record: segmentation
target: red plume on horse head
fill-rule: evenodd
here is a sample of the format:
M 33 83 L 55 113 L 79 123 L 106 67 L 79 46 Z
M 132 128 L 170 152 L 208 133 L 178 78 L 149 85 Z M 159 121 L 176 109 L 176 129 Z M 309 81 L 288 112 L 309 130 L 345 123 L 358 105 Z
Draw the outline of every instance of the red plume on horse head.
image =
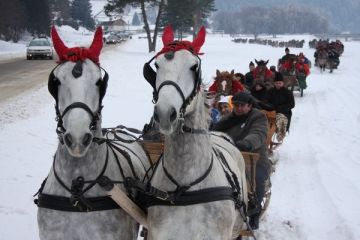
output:
M 63 42 L 59 36 L 56 30 L 55 26 L 52 26 L 51 33 L 52 40 L 53 42 L 54 48 L 59 57 L 60 62 L 70 61 L 75 62 L 79 60 L 83 61 L 87 58 L 91 59 L 91 60 L 97 64 L 99 64 L 99 57 L 101 50 L 103 46 L 103 40 L 102 38 L 103 34 L 101 26 L 97 28 L 95 33 L 94 38 L 89 48 L 77 47 L 72 48 L 68 48 Z
M 192 42 L 188 41 L 180 41 L 175 43 L 177 44 L 171 45 L 171 44 L 175 42 L 174 39 L 174 33 L 172 27 L 168 25 L 164 29 L 162 39 L 164 46 L 164 47 L 158 54 L 158 55 L 165 52 L 170 51 L 177 51 L 182 49 L 186 49 L 190 51 L 194 54 L 197 55 L 201 54 L 200 50 L 205 41 L 205 37 L 206 33 L 205 27 L 201 27 L 201 28 L 196 36 Z

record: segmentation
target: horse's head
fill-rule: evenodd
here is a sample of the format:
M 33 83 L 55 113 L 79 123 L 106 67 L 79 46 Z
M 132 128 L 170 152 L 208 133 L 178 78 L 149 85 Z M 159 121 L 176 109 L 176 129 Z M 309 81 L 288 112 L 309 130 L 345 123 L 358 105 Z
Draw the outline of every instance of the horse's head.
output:
M 217 93 L 220 95 L 226 95 L 224 96 L 230 95 L 232 94 L 233 82 L 234 81 L 236 80 L 234 70 L 233 70 L 229 73 L 228 71 L 224 71 L 220 72 L 221 71 L 217 70 L 215 79 L 217 86 Z
M 154 102 L 156 103 L 154 109 L 154 119 L 159 125 L 160 131 L 164 134 L 171 134 L 178 126 L 179 120 L 183 120 L 185 109 L 190 103 L 200 89 L 201 81 L 201 61 L 198 55 L 201 47 L 205 40 L 205 28 L 201 28 L 193 42 L 185 41 L 174 41 L 174 34 L 171 27 L 165 27 L 162 39 L 164 46 L 162 50 L 157 54 L 155 64 L 157 71 L 152 70 L 149 62 L 144 65 L 144 76 L 154 88 Z
M 106 91 L 108 76 L 106 72 L 104 78 L 102 78 L 101 69 L 98 65 L 98 59 L 102 45 L 102 29 L 98 28 L 90 48 L 67 48 L 57 34 L 55 27 L 53 27 L 51 33 L 55 49 L 59 57 L 59 65 L 51 72 L 48 82 L 48 87 L 49 91 L 56 101 L 55 105 L 58 123 L 57 130 L 60 142 L 64 144 L 71 155 L 75 157 L 81 157 L 86 154 L 95 136 L 101 131 L 100 126 L 100 120 L 102 105 L 102 100 Z

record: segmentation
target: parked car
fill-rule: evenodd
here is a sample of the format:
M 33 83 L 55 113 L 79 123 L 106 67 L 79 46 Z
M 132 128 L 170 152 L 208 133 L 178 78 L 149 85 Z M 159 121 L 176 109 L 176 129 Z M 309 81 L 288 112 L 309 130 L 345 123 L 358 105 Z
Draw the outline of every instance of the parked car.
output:
M 112 34 L 108 36 L 105 38 L 105 43 L 108 44 L 115 44 L 120 42 L 122 40 L 116 35 L 112 35 Z
M 49 40 L 45 37 L 39 37 L 41 38 L 36 38 L 32 39 L 28 45 L 27 50 L 27 60 L 30 60 L 36 58 L 42 58 L 53 59 L 53 49 L 51 44 Z

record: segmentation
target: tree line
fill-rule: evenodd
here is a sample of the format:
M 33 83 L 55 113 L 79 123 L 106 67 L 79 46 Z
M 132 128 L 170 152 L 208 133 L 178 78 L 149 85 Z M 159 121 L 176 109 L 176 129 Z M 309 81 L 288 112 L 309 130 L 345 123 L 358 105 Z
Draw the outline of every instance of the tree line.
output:
M 314 9 L 298 5 L 289 5 L 285 6 L 281 6 L 268 8 L 269 7 L 253 6 L 244 7 L 237 12 L 230 12 L 222 11 L 217 13 L 214 18 L 213 25 L 213 29 L 220 29 L 225 31 L 225 33 L 233 34 L 240 33 L 252 34 L 256 37 L 260 34 L 270 34 L 274 35 L 279 34 L 315 33 L 323 33 L 329 31 L 329 22 L 328 18 L 324 16 Z
M 0 3 L 0 38 L 1 40 L 17 42 L 25 31 L 33 35 L 38 35 L 42 34 L 49 35 L 51 24 L 62 25 L 69 25 L 76 28 L 83 26 L 89 29 L 94 29 L 95 23 L 91 15 L 91 6 L 89 0 L 73 0 L 70 4 L 70 0 L 8 0 L 2 0 Z
M 134 0 L 108 0 L 108 3 L 105 7 L 105 11 L 108 16 L 120 14 L 124 12 L 125 7 L 129 6 L 138 7 L 141 9 L 141 14 L 145 32 L 146 32 L 148 41 L 148 47 L 150 52 L 156 50 L 156 39 L 161 28 L 166 25 L 171 25 L 178 35 L 178 38 L 181 39 L 184 33 L 190 33 L 194 36 L 202 25 L 206 25 L 207 24 L 206 20 L 215 9 L 215 0 Z M 156 27 L 151 32 L 149 18 L 153 9 L 156 9 L 156 14 L 155 21 L 151 23 Z

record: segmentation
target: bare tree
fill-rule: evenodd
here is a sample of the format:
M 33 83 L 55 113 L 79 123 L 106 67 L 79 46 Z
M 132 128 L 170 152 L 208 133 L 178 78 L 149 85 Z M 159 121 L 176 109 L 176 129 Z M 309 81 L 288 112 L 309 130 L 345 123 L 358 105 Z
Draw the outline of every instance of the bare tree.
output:
M 122 13 L 127 5 L 131 5 L 135 7 L 140 7 L 143 21 L 144 25 L 144 29 L 146 33 L 148 42 L 149 52 L 155 51 L 156 47 L 156 41 L 159 30 L 159 25 L 161 16 L 164 9 L 165 3 L 166 0 L 109 0 L 105 8 L 105 13 L 109 16 L 116 14 Z M 155 24 L 153 35 L 152 36 L 148 20 L 148 17 L 146 8 L 149 4 L 153 6 L 158 8 L 158 11 L 156 19 Z

